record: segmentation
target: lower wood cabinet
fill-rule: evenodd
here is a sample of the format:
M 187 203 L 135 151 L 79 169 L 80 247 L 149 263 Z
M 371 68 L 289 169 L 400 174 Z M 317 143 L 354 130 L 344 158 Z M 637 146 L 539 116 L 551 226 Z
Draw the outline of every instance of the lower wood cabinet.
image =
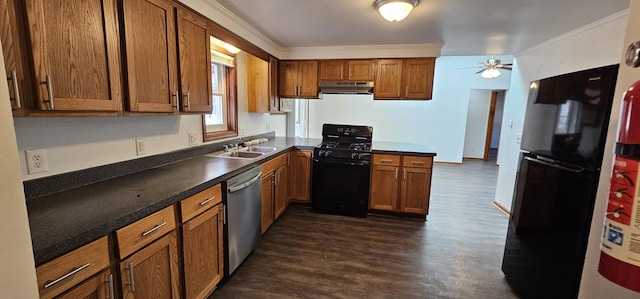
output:
M 224 275 L 223 212 L 221 186 L 219 184 L 180 202 L 182 217 L 182 251 L 185 298 L 205 298 L 213 291 Z
M 296 201 L 309 203 L 310 201 L 311 168 L 312 164 L 312 158 L 313 150 L 294 150 L 291 154 L 291 162 L 290 199 Z
M 283 213 L 287 206 L 290 192 L 289 183 L 290 153 L 287 152 L 265 163 L 261 166 L 262 170 L 262 233 L 264 233 L 277 218 Z
M 109 265 L 109 252 L 108 237 L 105 236 L 55 259 L 37 267 L 36 270 L 40 298 L 53 298 L 63 293 L 62 298 L 84 298 L 91 294 L 107 294 L 104 298 L 108 298 L 109 292 L 113 289 L 109 284 L 110 273 L 108 269 Z M 102 274 L 94 276 L 97 272 Z
M 84 281 L 74 288 L 55 298 L 62 299 L 80 299 L 103 298 L 115 298 L 114 285 L 113 276 L 109 270 L 106 270 Z
M 177 247 L 175 215 L 173 206 L 168 207 L 116 231 L 116 236 L 118 243 L 118 250 L 120 258 L 120 272 L 122 293 L 124 298 L 180 298 L 181 291 L 180 289 L 179 268 Z
M 375 210 L 388 211 L 417 214 L 426 216 L 428 214 L 431 178 L 432 157 L 418 156 L 385 155 L 381 154 L 374 154 L 371 177 L 370 198 L 370 209 Z

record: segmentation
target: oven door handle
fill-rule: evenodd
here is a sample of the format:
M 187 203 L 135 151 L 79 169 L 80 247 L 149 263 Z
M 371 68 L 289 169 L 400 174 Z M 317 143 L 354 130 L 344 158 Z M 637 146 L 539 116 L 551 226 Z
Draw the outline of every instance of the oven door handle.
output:
M 348 161 L 350 162 L 345 161 L 341 161 L 324 159 L 318 160 L 320 159 L 314 158 L 313 161 L 317 163 L 321 163 L 336 164 L 341 165 L 360 166 L 366 166 L 370 165 L 370 161 Z

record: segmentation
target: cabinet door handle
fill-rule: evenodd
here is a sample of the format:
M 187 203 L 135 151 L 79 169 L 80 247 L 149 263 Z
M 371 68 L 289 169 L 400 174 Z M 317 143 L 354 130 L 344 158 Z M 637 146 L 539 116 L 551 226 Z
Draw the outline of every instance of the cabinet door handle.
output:
M 216 196 L 209 198 L 206 200 L 198 204 L 201 206 L 203 206 L 207 204 L 216 198 L 214 197 Z
M 398 167 L 395 167 L 395 178 L 397 181 L 398 177 L 398 169 L 399 171 Z
M 183 95 L 186 99 L 186 111 L 190 111 L 190 92 L 188 92 L 184 95 Z
M 113 274 L 110 274 L 108 279 L 109 287 L 109 299 L 113 299 L 115 298 L 114 287 Z
M 175 102 L 176 103 L 171 106 L 177 110 L 179 107 L 179 98 L 178 91 L 174 91 L 176 92 L 172 93 L 172 99 L 176 100 L 175 101 Z
M 12 81 L 13 89 L 14 89 L 14 93 L 15 109 L 21 109 L 21 102 L 19 90 L 18 85 L 18 81 L 17 74 L 15 70 L 11 70 L 11 77 L 7 78 Z
M 46 75 L 44 84 L 45 83 L 46 84 L 48 96 L 48 100 L 43 101 L 46 102 L 48 102 L 50 107 L 50 110 L 55 110 L 54 103 L 53 91 L 52 86 L 52 81 L 50 75 Z
M 424 162 L 420 161 L 411 161 L 411 164 L 414 165 L 419 166 L 423 166 L 425 165 Z
M 66 279 L 71 277 L 90 266 L 90 262 L 81 266 L 72 268 L 70 272 L 54 280 L 49 280 L 44 286 L 45 290 L 46 289 Z
M 407 174 L 407 170 L 405 167 L 404 172 L 403 178 L 406 182 Z
M 133 262 L 129 262 L 128 264 L 129 276 L 130 281 L 129 285 L 131 286 L 131 291 L 134 292 L 135 292 L 135 288 L 134 273 L 134 267 L 132 263 Z
M 381 158 L 380 163 L 387 164 L 391 164 L 393 161 L 390 159 L 382 159 Z
M 405 97 L 408 97 L 408 84 L 405 89 Z
M 155 232 L 159 229 L 166 225 L 168 223 L 164 222 L 163 223 L 155 226 L 149 230 L 141 234 L 141 237 L 146 237 L 151 234 Z

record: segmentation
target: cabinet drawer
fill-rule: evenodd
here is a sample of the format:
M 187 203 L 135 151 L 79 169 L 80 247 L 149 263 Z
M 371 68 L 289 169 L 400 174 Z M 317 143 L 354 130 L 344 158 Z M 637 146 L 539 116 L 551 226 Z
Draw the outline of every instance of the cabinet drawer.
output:
M 373 164 L 382 165 L 386 165 L 399 166 L 400 164 L 400 160 L 401 156 L 396 155 L 376 154 L 374 154 L 373 157 Z
M 413 167 L 428 168 L 432 168 L 432 162 L 433 158 L 431 157 L 419 156 L 404 156 L 403 159 L 403 166 L 406 167 Z
M 289 154 L 290 153 L 285 153 L 263 164 L 262 164 L 261 168 L 263 175 L 267 173 L 273 172 L 278 168 L 284 165 L 288 164 Z
M 221 186 L 222 185 L 218 184 L 214 186 L 196 194 L 181 201 L 180 200 L 181 215 L 181 219 L 182 223 L 186 222 L 196 216 L 210 208 L 216 205 L 222 201 L 222 195 Z
M 168 207 L 116 231 L 116 235 L 118 242 L 118 247 L 121 258 L 127 257 L 132 253 L 152 242 L 163 235 L 175 229 L 175 216 L 173 206 Z
M 42 265 L 36 268 L 39 292 L 41 298 L 51 298 L 67 290 L 95 274 L 105 269 L 109 266 L 109 253 L 107 236 L 105 236 L 93 242 L 72 251 L 64 255 Z

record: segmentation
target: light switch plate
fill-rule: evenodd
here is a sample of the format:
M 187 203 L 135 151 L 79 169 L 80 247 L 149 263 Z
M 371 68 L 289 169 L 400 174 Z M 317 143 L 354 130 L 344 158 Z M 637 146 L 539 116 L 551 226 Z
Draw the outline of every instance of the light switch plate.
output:
M 199 142 L 198 133 L 196 132 L 190 132 L 189 135 L 189 145 L 192 146 L 197 145 Z
M 143 138 L 137 138 L 135 139 L 136 147 L 136 153 L 138 156 L 145 155 L 146 153 L 146 148 L 145 139 Z

